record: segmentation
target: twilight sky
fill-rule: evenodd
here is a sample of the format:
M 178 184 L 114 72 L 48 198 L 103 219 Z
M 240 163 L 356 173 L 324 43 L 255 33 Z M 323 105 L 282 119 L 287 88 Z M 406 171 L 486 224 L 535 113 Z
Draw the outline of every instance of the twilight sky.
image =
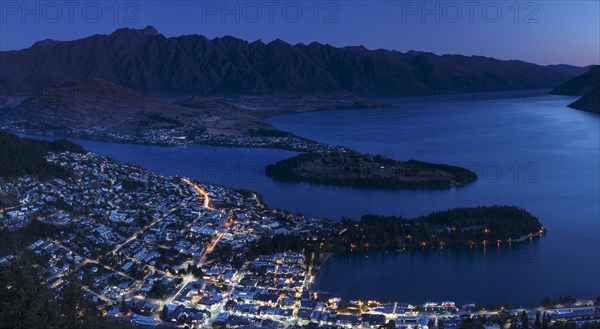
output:
M 71 40 L 95 34 L 108 34 L 121 27 L 142 28 L 147 25 L 154 25 L 164 36 L 176 36 L 186 34 L 201 34 L 211 38 L 230 35 L 251 41 L 259 39 L 266 42 L 279 38 L 292 44 L 318 41 L 336 46 L 363 45 L 369 49 L 384 48 L 402 51 L 415 50 L 429 51 L 439 54 L 455 53 L 469 55 L 481 55 L 505 59 L 519 59 L 540 64 L 554 64 L 563 63 L 577 65 L 600 64 L 600 0 L 578 1 L 406 1 L 402 0 L 382 1 L 316 1 L 310 0 L 290 1 L 24 1 L 0 0 L 0 51 L 26 48 L 41 39 Z

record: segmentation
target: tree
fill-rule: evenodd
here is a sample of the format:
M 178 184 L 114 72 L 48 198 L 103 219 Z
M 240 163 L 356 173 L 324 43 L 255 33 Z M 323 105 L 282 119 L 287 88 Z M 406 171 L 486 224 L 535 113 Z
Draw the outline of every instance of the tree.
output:
M 396 328 L 396 324 L 395 320 L 390 320 L 390 321 L 386 323 L 386 324 L 379 327 L 379 329 L 394 329 Z
M 96 307 L 90 299 L 85 297 L 83 290 L 81 289 L 82 285 L 77 272 L 73 271 L 64 276 L 65 283 L 62 288 L 61 291 L 62 298 L 59 303 L 60 305 L 62 327 L 67 329 L 86 328 L 98 328 L 100 324 Z
M 161 315 L 160 316 L 162 320 L 168 321 L 169 319 L 169 312 L 167 306 L 168 305 L 164 305 L 161 311 Z
M 238 270 L 242 268 L 246 260 L 245 261 L 244 257 L 240 257 L 236 256 L 237 257 L 234 257 L 231 263 L 234 268 Z
M 432 319 L 431 318 L 428 322 L 428 328 L 430 329 L 434 329 L 432 328 L 436 327 L 436 322 Z
M 167 289 L 168 287 L 160 280 L 158 280 L 154 282 L 152 287 L 148 294 L 149 297 L 158 299 L 162 299 L 168 293 Z
M 549 316 L 545 313 L 544 312 L 542 319 L 542 329 L 548 329 L 550 320 L 550 316 Z
M 511 319 L 509 329 L 516 329 L 518 328 L 516 319 Z
M 125 301 L 124 296 L 121 301 L 120 308 L 121 306 L 121 312 L 125 315 L 129 313 L 129 306 L 127 302 Z
M 498 311 L 503 307 L 500 305 L 495 303 L 491 305 L 490 308 L 491 311 Z
M 523 311 L 520 316 L 522 325 L 521 328 L 524 329 L 529 329 L 529 319 L 527 314 L 526 311 Z
M 535 325 L 536 329 L 541 329 L 542 326 L 541 313 L 539 310 L 536 312 Z
M 338 306 L 338 309 L 343 310 L 345 310 L 349 308 L 350 306 L 348 302 L 344 300 L 340 301 L 340 302 Z
M 32 255 L 24 254 L 4 266 L 0 266 L 0 329 L 72 329 L 76 328 L 91 329 L 107 329 L 132 328 L 126 324 L 108 324 L 100 319 L 94 304 L 84 296 L 79 279 L 73 272 L 63 277 L 64 282 L 58 297 L 44 282 L 39 274 L 39 267 L 31 263 Z
M 28 329 L 49 328 L 58 326 L 59 315 L 58 310 L 54 307 L 55 303 L 53 294 L 48 287 L 40 283 L 40 279 L 37 273 L 37 269 L 31 264 L 20 259 L 11 262 L 8 266 L 0 268 L 0 309 L 0 328 Z

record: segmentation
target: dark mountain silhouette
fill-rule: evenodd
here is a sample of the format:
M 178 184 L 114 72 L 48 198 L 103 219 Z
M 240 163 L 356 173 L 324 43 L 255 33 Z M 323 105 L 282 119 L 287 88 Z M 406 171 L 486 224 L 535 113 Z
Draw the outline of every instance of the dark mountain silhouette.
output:
M 600 114 L 600 87 L 597 87 L 592 91 L 586 94 L 582 97 L 568 106 L 572 108 L 584 111 L 596 113 Z
M 30 93 L 62 81 L 101 79 L 133 90 L 147 92 L 168 92 L 198 95 L 231 93 L 263 94 L 275 91 L 311 93 L 329 93 L 342 92 L 369 95 L 408 95 L 448 91 L 471 92 L 542 88 L 552 88 L 569 79 L 576 68 L 568 66 L 542 66 L 516 60 L 505 61 L 479 56 L 439 55 L 413 51 L 406 53 L 379 49 L 369 50 L 361 46 L 339 48 L 318 43 L 291 45 L 278 39 L 267 44 L 260 41 L 250 42 L 227 36 L 210 40 L 201 35 L 188 35 L 168 38 L 160 34 L 151 26 L 140 30 L 122 28 L 109 35 L 96 35 L 73 41 L 44 40 L 36 43 L 28 49 L 0 52 L 0 79 L 5 93 L 13 92 Z
M 552 69 L 558 71 L 574 76 L 577 76 L 583 74 L 593 67 L 593 65 L 590 65 L 582 67 L 575 66 L 563 64 L 560 64 L 556 65 L 551 65 L 545 66 Z
M 556 88 L 549 93 L 553 94 L 560 95 L 565 95 L 582 96 L 590 92 L 596 88 L 600 86 L 600 65 L 596 65 L 591 67 L 588 71 L 568 81 Z

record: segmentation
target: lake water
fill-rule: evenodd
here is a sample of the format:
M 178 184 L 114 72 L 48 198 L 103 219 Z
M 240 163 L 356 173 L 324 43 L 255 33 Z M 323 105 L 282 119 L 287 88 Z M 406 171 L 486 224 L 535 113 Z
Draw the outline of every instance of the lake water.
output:
M 434 162 L 452 163 L 472 168 L 481 178 L 473 184 L 447 191 L 370 191 L 346 190 L 337 195 L 322 195 L 322 204 L 349 209 L 356 213 L 397 213 L 411 216 L 452 207 L 499 204 L 520 205 L 538 216 L 550 233 L 532 244 L 470 249 L 358 254 L 338 259 L 328 264 L 318 277 L 314 288 L 326 290 L 347 298 L 374 298 L 414 302 L 447 299 L 459 302 L 508 303 L 515 305 L 538 305 L 545 296 L 571 295 L 593 298 L 600 293 L 600 117 L 567 108 L 573 97 L 544 96 L 527 99 L 506 99 L 480 102 L 424 103 L 401 100 L 382 100 L 394 106 L 388 109 L 324 112 L 279 117 L 271 120 L 275 126 L 324 143 L 347 146 L 362 152 L 379 153 L 398 159 L 416 159 Z
M 75 140 L 91 151 L 123 161 L 135 163 L 160 173 L 185 176 L 220 184 L 259 191 L 270 206 L 327 218 L 356 217 L 368 213 L 414 216 L 454 207 L 501 204 L 518 205 L 535 214 L 549 230 L 548 235 L 538 241 L 518 245 L 482 248 L 401 252 L 371 252 L 334 259 L 320 272 L 314 287 L 348 299 L 381 299 L 416 303 L 449 299 L 461 303 L 510 303 L 514 305 L 538 305 L 545 296 L 571 295 L 594 299 L 600 291 L 600 117 L 567 108 L 573 97 L 543 96 L 524 99 L 440 103 L 385 99 L 391 108 L 377 109 L 317 112 L 277 117 L 269 121 L 278 128 L 325 143 L 346 146 L 362 152 L 383 154 L 401 160 L 412 159 L 455 164 L 471 168 L 481 177 L 478 181 L 463 187 L 444 190 L 383 190 L 324 186 L 316 184 L 276 182 L 264 175 L 264 165 L 292 156 L 296 153 L 281 150 L 204 147 L 184 147 L 166 148 Z

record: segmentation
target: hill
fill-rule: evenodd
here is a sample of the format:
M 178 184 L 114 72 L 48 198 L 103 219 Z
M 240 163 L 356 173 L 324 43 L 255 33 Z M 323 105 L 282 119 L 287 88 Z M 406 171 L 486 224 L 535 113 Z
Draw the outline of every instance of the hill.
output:
M 102 133 L 111 134 L 133 134 L 146 133 L 162 129 L 174 129 L 184 133 L 194 129 L 204 131 L 203 118 L 194 110 L 148 98 L 138 93 L 101 80 L 85 80 L 58 83 L 40 91 L 27 98 L 16 108 L 6 111 L 4 118 L 15 121 L 23 121 L 26 128 L 32 131 L 54 132 L 55 134 L 66 133 L 72 130 L 88 131 L 97 134 Z
M 556 88 L 550 92 L 551 94 L 562 95 L 582 96 L 590 92 L 596 88 L 600 87 L 600 65 L 596 65 L 591 67 L 588 71 L 583 74 L 576 77 L 568 81 Z
M 406 53 L 381 49 L 369 50 L 361 46 L 339 48 L 318 43 L 291 45 L 281 40 L 265 43 L 258 41 L 251 42 L 227 36 L 210 40 L 200 34 L 166 38 L 151 27 L 140 30 L 124 28 L 107 35 L 96 35 L 73 41 L 44 40 L 27 49 L 0 52 L 0 77 L 5 93 L 16 92 L 25 93 L 35 91 L 62 81 L 101 79 L 136 91 L 153 92 L 167 92 L 195 95 L 220 94 L 252 94 L 269 95 L 273 93 L 298 94 L 313 94 L 340 92 L 368 95 L 403 95 L 433 93 L 442 91 L 477 92 L 520 89 L 551 88 L 571 78 L 568 67 L 560 66 L 547 67 L 516 60 L 505 61 L 479 56 L 443 55 L 413 51 Z
M 589 112 L 598 113 L 600 114 L 600 87 L 598 87 L 586 94 L 576 101 L 567 106 L 580 110 Z
M 275 131 L 275 128 L 262 119 L 262 114 L 257 111 L 247 110 L 221 100 L 209 98 L 197 97 L 189 97 L 177 101 L 173 104 L 180 106 L 195 109 L 201 114 L 205 116 L 208 127 L 209 133 L 215 134 L 231 132 L 233 130 L 241 133 L 246 132 L 250 129 L 257 130 L 264 130 Z
M 50 142 L 41 140 L 25 138 L 21 138 L 15 135 L 4 131 L 0 131 L 0 178 L 15 178 L 23 176 L 35 176 L 41 179 L 52 178 L 65 178 L 70 174 L 64 169 L 46 162 L 45 157 L 48 152 L 60 152 L 67 151 L 79 153 L 84 153 L 85 151 L 81 146 L 62 139 Z

